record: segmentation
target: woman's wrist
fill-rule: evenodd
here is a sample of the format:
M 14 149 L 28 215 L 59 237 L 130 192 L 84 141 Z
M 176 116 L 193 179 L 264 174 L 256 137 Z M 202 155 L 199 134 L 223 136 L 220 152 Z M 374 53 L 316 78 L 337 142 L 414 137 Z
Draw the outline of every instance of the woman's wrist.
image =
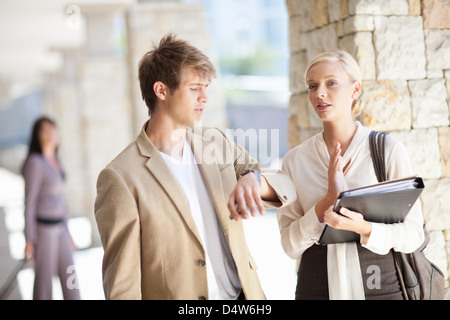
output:
M 360 231 L 361 232 L 357 232 L 361 235 L 361 244 L 365 245 L 367 244 L 371 234 L 372 230 L 372 225 L 370 222 L 366 221 L 364 221 L 364 222 Z
M 324 221 L 324 214 L 327 209 L 331 206 L 333 206 L 336 200 L 336 197 L 331 195 L 328 193 L 317 203 L 315 208 L 316 214 L 319 220 L 319 222 L 323 223 Z

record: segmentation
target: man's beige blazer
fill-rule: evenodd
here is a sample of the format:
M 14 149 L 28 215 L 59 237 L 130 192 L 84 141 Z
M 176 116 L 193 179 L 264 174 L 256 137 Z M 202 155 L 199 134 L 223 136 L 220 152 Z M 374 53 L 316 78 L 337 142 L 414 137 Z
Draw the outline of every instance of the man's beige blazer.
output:
M 104 292 L 107 299 L 208 299 L 208 291 L 205 261 L 205 251 L 181 188 L 160 154 L 146 134 L 144 126 L 138 138 L 117 156 L 99 175 L 97 185 L 97 196 L 95 204 L 95 215 L 104 250 L 103 269 Z M 277 192 L 280 202 L 265 203 L 266 207 L 273 208 L 289 203 L 297 198 L 291 179 L 278 171 L 272 171 L 262 168 L 245 150 L 234 143 L 217 129 L 195 127 L 187 129 L 187 136 L 207 186 L 237 268 L 238 274 L 246 299 L 264 299 L 265 297 L 259 282 L 255 264 L 246 245 L 242 222 L 231 221 L 227 203 L 230 195 L 242 171 L 250 167 L 260 170 L 270 184 Z

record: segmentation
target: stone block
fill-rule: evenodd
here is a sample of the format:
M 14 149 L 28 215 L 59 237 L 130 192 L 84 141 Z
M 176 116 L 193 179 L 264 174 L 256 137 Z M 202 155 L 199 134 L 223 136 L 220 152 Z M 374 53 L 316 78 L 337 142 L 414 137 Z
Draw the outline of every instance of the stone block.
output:
M 446 229 L 445 231 L 444 229 L 444 237 L 446 242 L 449 242 L 450 240 L 450 229 Z
M 371 15 L 357 15 L 355 16 L 351 16 L 344 20 L 343 21 L 343 30 L 344 34 L 348 34 L 361 31 L 373 31 L 374 29 L 375 23 L 375 17 Z
M 299 16 L 294 16 L 289 19 L 289 40 L 290 52 L 292 53 L 300 51 L 304 45 L 301 40 L 303 37 L 303 35 L 301 27 L 301 17 Z
M 319 54 L 321 53 L 338 49 L 337 23 L 333 23 L 328 25 L 321 28 L 316 29 L 305 34 L 305 40 L 307 44 L 306 48 L 307 56 L 307 61 L 309 61 Z
M 439 180 L 424 180 L 425 187 L 421 195 L 423 213 L 426 226 L 428 231 L 441 231 L 450 229 L 450 213 L 448 209 L 450 206 L 450 179 L 441 179 Z
M 328 0 L 301 0 L 303 1 L 294 0 L 290 1 L 288 0 L 287 3 L 288 12 L 291 17 L 296 16 L 300 17 L 300 24 L 302 32 L 309 31 L 326 25 L 329 23 L 328 6 Z
M 347 18 L 350 14 L 349 13 L 349 5 L 348 1 L 350 0 L 339 0 L 339 4 L 340 18 L 343 19 Z M 334 0 L 330 0 L 332 1 Z
M 390 133 L 393 137 L 403 142 L 409 156 L 411 165 L 413 172 L 426 179 L 439 179 L 441 175 L 440 153 L 438 140 L 437 129 L 435 128 L 431 128 L 429 129 L 415 129 L 408 131 L 396 131 Z
M 342 19 L 345 19 L 349 17 L 348 6 L 348 0 L 328 0 L 327 2 L 328 8 L 329 22 L 336 22 Z
M 446 300 L 450 300 L 450 284 L 449 277 L 447 277 L 445 283 L 446 293 L 444 299 Z M 449 266 L 448 271 L 450 275 L 450 242 L 446 242 L 446 250 L 448 265 Z
M 421 0 L 408 0 L 408 11 L 409 15 L 421 15 Z
M 377 55 L 377 80 L 396 79 L 400 79 L 404 80 L 411 79 L 422 79 L 426 77 L 426 72 L 425 67 L 426 63 L 425 54 L 424 35 L 421 17 L 413 16 L 398 16 L 384 17 L 382 16 L 375 19 L 374 44 Z
M 427 79 L 440 79 L 444 78 L 444 74 L 443 70 L 439 69 L 428 69 L 427 72 Z
M 296 114 L 294 114 L 288 117 L 288 144 L 289 148 L 291 148 L 299 144 L 300 143 L 299 136 L 299 132 L 300 130 L 298 126 L 298 123 Z
M 289 105 L 288 110 L 290 116 L 294 114 L 297 118 L 297 122 L 299 129 L 322 128 L 322 123 L 314 111 L 308 100 L 308 94 L 295 94 L 290 97 Z
M 444 76 L 446 80 L 447 97 L 448 102 L 449 104 L 449 108 L 450 106 L 450 70 L 447 70 L 444 72 Z
M 445 30 L 425 30 L 425 40 L 427 60 L 427 69 L 450 69 L 450 28 Z M 450 18 L 447 19 L 450 20 Z
M 413 128 L 426 128 L 444 126 L 448 126 L 449 122 L 449 110 L 446 99 L 446 91 L 444 79 L 434 79 L 430 80 L 415 80 L 409 81 L 408 85 L 411 93 Z
M 438 128 L 438 138 L 440 149 L 440 161 L 442 168 L 442 177 L 449 178 L 450 178 L 450 127 L 442 127 Z
M 423 8 L 423 12 L 424 28 L 429 29 L 441 29 L 450 28 L 450 5 L 448 0 L 422 0 Z
M 350 53 L 357 61 L 360 67 L 362 75 L 363 80 L 376 80 L 375 53 L 372 38 L 372 32 L 358 32 L 345 36 L 339 40 L 339 48 L 344 50 Z
M 386 131 L 401 130 L 409 130 L 411 127 L 411 101 L 406 81 L 398 80 L 399 81 L 386 80 L 384 81 L 363 81 L 362 112 L 360 117 L 363 124 L 376 130 Z
M 286 6 L 289 17 L 292 18 L 292 17 L 300 14 L 301 13 L 303 1 L 293 0 L 286 0 Z
M 331 22 L 336 22 L 340 20 L 341 19 L 340 8 L 340 1 L 332 0 L 327 0 L 328 14 L 330 23 Z
M 305 81 L 304 73 L 307 65 L 306 55 L 306 51 L 301 51 L 291 55 L 290 62 L 289 74 L 290 82 L 290 91 L 293 93 L 299 93 L 302 91 L 306 91 L 307 87 Z
M 349 11 L 350 15 L 364 14 L 379 15 L 408 15 L 409 9 L 407 0 L 394 0 L 396 1 L 388 0 L 349 0 Z

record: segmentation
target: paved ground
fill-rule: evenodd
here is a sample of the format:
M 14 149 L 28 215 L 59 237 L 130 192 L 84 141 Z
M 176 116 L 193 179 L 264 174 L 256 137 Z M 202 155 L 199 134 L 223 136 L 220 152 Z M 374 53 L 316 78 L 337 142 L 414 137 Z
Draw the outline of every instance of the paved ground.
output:
M 264 217 L 257 217 L 244 222 L 248 245 L 258 265 L 258 271 L 263 288 L 269 300 L 286 300 L 293 299 L 294 295 L 296 278 L 295 269 L 295 262 L 286 256 L 282 250 L 279 239 L 279 235 L 275 212 L 270 210 Z M 23 233 L 23 182 L 21 178 L 4 169 L 0 168 L 0 291 L 8 279 L 11 273 L 23 257 L 24 240 Z M 102 248 L 95 247 L 77 251 L 74 255 L 75 262 L 82 299 L 95 300 L 104 299 L 101 276 L 101 270 Z M 13 286 L 6 299 L 21 300 L 27 300 L 32 299 L 32 292 L 34 276 L 32 264 L 27 264 L 25 268 L 20 271 Z M 86 221 L 72 221 L 72 235 L 75 241 L 82 245 L 86 244 L 86 234 L 90 227 L 86 225 Z M 54 280 L 54 300 L 63 299 L 58 279 Z

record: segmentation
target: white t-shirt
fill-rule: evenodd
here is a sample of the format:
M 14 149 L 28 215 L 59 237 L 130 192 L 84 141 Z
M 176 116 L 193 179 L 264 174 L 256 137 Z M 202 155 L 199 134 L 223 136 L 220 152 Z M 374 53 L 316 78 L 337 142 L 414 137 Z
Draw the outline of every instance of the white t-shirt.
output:
M 214 207 L 200 170 L 189 144 L 185 140 L 183 148 L 183 153 L 182 162 L 164 153 L 160 152 L 177 181 L 187 201 L 194 221 L 206 252 L 206 262 L 209 299 L 214 300 L 235 300 L 238 296 L 241 290 L 241 285 L 238 277 L 237 270 Z

